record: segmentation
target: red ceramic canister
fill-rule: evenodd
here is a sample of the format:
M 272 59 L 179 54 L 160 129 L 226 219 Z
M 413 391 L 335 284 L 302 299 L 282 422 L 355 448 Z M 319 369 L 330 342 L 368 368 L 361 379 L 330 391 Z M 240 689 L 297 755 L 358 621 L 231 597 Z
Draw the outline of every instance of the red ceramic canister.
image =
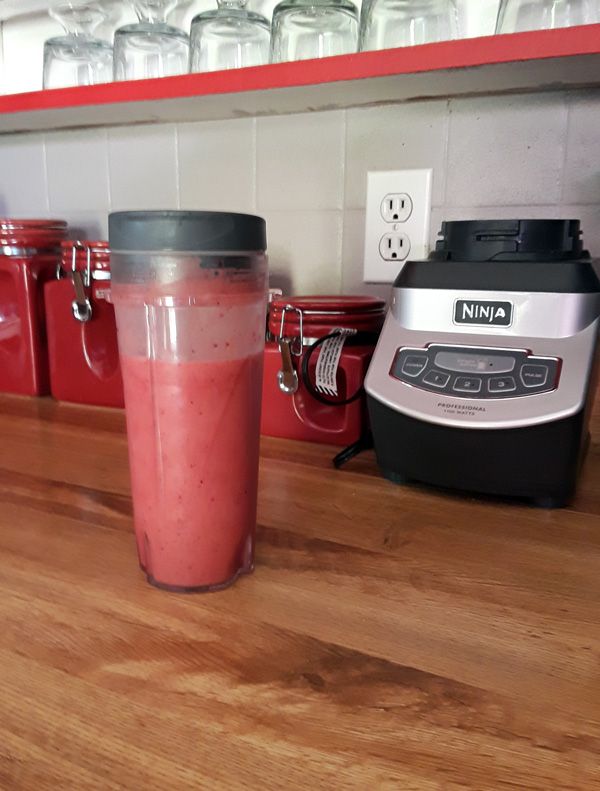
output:
M 1 218 L 0 223 L 0 391 L 25 395 L 42 395 L 49 392 L 49 381 L 43 292 L 44 284 L 55 276 L 56 268 L 60 258 L 60 243 L 66 237 L 67 224 L 62 220 Z
M 59 400 L 99 406 L 124 407 L 123 388 L 118 350 L 116 325 L 114 308 L 110 300 L 110 253 L 106 241 L 64 241 L 62 245 L 62 263 L 57 272 L 57 279 L 46 284 L 45 293 L 51 388 L 52 395 Z
M 276 299 L 270 304 L 263 385 L 262 433 L 266 435 L 326 443 L 343 446 L 350 445 L 362 438 L 367 426 L 366 404 L 362 388 L 367 369 L 385 317 L 386 305 L 384 301 L 366 296 L 306 296 Z M 330 396 L 317 390 L 315 383 L 316 364 L 324 344 L 312 345 L 339 329 L 355 330 L 357 334 L 348 337 L 343 347 L 336 376 L 337 396 Z

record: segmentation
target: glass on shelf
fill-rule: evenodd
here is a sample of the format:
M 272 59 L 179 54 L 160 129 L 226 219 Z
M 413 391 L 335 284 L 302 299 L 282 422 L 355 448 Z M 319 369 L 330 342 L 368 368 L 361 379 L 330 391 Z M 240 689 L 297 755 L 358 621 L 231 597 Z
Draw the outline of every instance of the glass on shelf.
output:
M 268 64 L 270 43 L 270 24 L 266 18 L 245 8 L 247 0 L 217 0 L 218 8 L 198 14 L 192 21 L 191 38 L 190 71 L 195 72 L 213 71 Z
M 360 50 L 374 50 L 417 45 L 459 38 L 458 13 L 455 0 L 365 0 L 361 17 Z
M 358 40 L 358 9 L 350 0 L 283 0 L 274 8 L 272 28 L 271 57 L 272 62 L 279 62 L 301 60 L 348 54 L 356 51 Z
M 113 62 L 113 49 L 110 43 L 95 37 L 93 34 L 98 25 L 107 18 L 106 12 L 95 2 L 63 2 L 49 8 L 49 15 L 63 26 L 65 35 L 50 38 L 44 42 L 43 67 L 43 88 L 57 88 L 98 84 L 112 81 Z
M 177 0 L 132 0 L 131 4 L 136 12 L 140 22 L 123 26 L 115 32 L 114 45 L 114 77 L 115 81 L 155 78 L 182 74 L 188 72 L 189 56 L 189 36 L 182 30 L 166 23 L 167 14 L 177 5 Z
M 600 21 L 600 2 L 596 0 L 502 0 L 497 20 L 496 33 L 509 33 L 542 29 L 560 28 L 579 25 L 592 24 Z

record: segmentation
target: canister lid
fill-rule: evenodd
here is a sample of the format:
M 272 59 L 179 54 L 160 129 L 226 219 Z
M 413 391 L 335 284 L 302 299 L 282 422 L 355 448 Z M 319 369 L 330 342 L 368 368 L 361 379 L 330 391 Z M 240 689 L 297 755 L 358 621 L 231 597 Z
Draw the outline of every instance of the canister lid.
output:
M 253 215 L 224 212 L 198 211 L 129 211 L 109 214 L 109 241 L 112 251 L 177 252 L 245 252 L 264 251 L 266 247 L 266 224 L 264 219 Z
M 67 227 L 66 221 L 51 219 L 28 219 L 0 218 L 0 245 L 10 245 L 35 248 L 39 250 L 56 247 L 66 235 Z
M 269 328 L 272 334 L 279 336 L 282 319 L 285 313 L 285 335 L 300 335 L 300 315 L 302 315 L 303 332 L 305 336 L 319 336 L 328 333 L 333 327 L 344 327 L 366 332 L 377 332 L 381 329 L 386 311 L 386 302 L 370 296 L 352 295 L 345 296 L 335 295 L 314 295 L 277 298 L 271 303 L 269 313 Z

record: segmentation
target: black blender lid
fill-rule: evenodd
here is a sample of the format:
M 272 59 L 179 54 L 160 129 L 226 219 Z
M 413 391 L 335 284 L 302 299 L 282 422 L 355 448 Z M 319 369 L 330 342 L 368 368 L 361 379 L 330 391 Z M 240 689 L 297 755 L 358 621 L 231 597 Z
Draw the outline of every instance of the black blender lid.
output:
M 201 211 L 166 211 L 130 211 L 111 213 L 109 217 L 109 243 L 112 251 L 227 252 L 266 251 L 266 224 L 263 218 L 253 215 L 225 212 Z
M 474 220 L 443 222 L 437 247 L 427 260 L 407 261 L 393 285 L 399 288 L 439 289 L 465 291 L 502 291 L 536 293 L 600 293 L 600 282 L 592 265 L 590 255 L 583 247 L 579 220 Z
M 440 233 L 441 238 L 436 245 L 436 250 L 431 257 L 437 259 L 472 261 L 508 260 L 535 261 L 569 260 L 581 258 L 584 254 L 579 220 L 551 219 L 472 220 L 443 222 Z

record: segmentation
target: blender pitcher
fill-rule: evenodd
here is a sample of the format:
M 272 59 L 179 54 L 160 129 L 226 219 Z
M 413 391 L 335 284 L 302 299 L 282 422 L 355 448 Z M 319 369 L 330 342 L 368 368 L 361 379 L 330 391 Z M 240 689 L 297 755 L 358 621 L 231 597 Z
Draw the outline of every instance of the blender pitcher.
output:
M 173 591 L 215 590 L 233 583 L 240 574 L 252 571 L 256 517 L 260 413 L 267 282 L 266 235 L 264 219 L 249 215 L 215 212 L 147 211 L 113 213 L 109 219 L 109 235 L 112 254 L 112 297 L 115 305 L 124 387 L 135 528 L 140 564 L 151 584 Z

